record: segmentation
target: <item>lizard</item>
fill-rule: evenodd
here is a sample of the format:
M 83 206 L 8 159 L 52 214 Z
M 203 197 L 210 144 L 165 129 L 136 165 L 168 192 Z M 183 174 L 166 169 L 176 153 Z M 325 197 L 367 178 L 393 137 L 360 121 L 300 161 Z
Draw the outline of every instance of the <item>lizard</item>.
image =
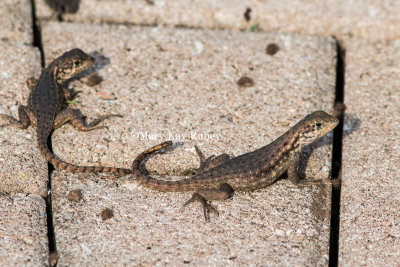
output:
M 47 66 L 42 72 L 38 80 L 32 78 L 28 79 L 26 83 L 30 91 L 27 106 L 20 105 L 18 109 L 19 120 L 5 114 L 0 114 L 0 117 L 8 121 L 9 125 L 24 129 L 28 128 L 30 124 L 36 125 L 37 142 L 39 150 L 46 160 L 52 164 L 57 169 L 75 172 L 114 173 L 122 176 L 133 172 L 129 169 L 97 166 L 79 166 L 66 162 L 51 152 L 47 144 L 48 139 L 52 130 L 57 128 L 65 123 L 69 122 L 80 131 L 89 131 L 101 128 L 107 128 L 104 126 L 96 126 L 102 121 L 111 117 L 120 117 L 120 115 L 107 115 L 99 117 L 88 124 L 85 117 L 79 109 L 72 109 L 67 106 L 67 101 L 72 100 L 77 93 L 65 86 L 65 83 L 91 66 L 94 62 L 94 58 L 78 48 L 74 48 L 58 57 Z
M 205 160 L 199 149 L 195 147 L 200 159 L 200 173 L 189 178 L 173 181 L 156 179 L 147 174 L 141 164 L 154 153 L 164 148 L 173 145 L 171 141 L 164 142 L 139 154 L 132 164 L 133 175 L 137 182 L 150 189 L 165 192 L 182 192 L 195 191 L 192 196 L 184 205 L 185 206 L 194 201 L 198 201 L 202 204 L 205 218 L 208 222 L 210 212 L 218 213 L 217 208 L 209 202 L 213 200 L 223 200 L 232 197 L 235 191 L 251 191 L 263 188 L 272 184 L 286 172 L 289 180 L 295 184 L 302 185 L 314 184 L 312 182 L 300 181 L 297 171 L 302 149 L 334 129 L 340 123 L 338 119 L 320 110 L 309 114 L 273 142 L 252 152 L 246 153 L 230 159 L 226 153 L 216 157 L 212 156 Z

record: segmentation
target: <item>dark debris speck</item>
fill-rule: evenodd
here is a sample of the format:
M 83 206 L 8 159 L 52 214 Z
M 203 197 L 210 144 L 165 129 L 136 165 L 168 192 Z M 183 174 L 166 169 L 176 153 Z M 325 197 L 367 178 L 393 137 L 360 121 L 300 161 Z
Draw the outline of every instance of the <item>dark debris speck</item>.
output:
M 247 7 L 245 11 L 244 16 L 245 19 L 248 23 L 251 19 L 251 13 L 252 9 L 248 7 Z
M 77 202 L 77 203 L 81 201 L 83 198 L 82 190 L 80 189 L 75 189 L 77 190 L 70 191 L 67 196 L 68 200 L 69 200 L 73 202 Z
M 275 43 L 272 43 L 268 44 L 266 48 L 266 52 L 267 54 L 272 56 L 276 54 L 280 49 L 280 47 Z
M 244 76 L 240 78 L 237 82 L 237 84 L 241 87 L 250 87 L 254 85 L 254 81 L 250 77 Z
M 113 217 L 114 215 L 112 210 L 108 208 L 104 209 L 101 213 L 101 215 L 100 215 L 103 221 L 107 220 Z

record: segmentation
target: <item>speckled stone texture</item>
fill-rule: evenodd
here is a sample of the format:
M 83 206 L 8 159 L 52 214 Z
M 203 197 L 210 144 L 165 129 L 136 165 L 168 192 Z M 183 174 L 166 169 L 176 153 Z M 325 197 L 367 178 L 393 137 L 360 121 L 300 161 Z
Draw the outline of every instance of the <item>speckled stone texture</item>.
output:
M 0 10 L 0 40 L 6 42 L 22 44 L 30 44 L 33 42 L 32 29 L 32 20 L 31 5 L 29 0 L 2 0 Z M 5 54 L 2 49 L 0 54 Z
M 206 156 L 223 153 L 237 155 L 253 150 L 269 143 L 310 112 L 319 109 L 331 111 L 334 91 L 336 50 L 334 40 L 326 37 L 261 33 L 245 33 L 225 31 L 195 30 L 57 23 L 43 23 L 43 40 L 47 62 L 73 47 L 79 47 L 97 57 L 96 71 L 104 81 L 93 87 L 86 86 L 88 78 L 71 83 L 76 90 L 82 90 L 72 107 L 79 108 L 92 119 L 99 115 L 119 113 L 125 117 L 103 122 L 110 128 L 87 132 L 80 132 L 67 125 L 55 131 L 52 139 L 54 151 L 71 163 L 129 167 L 137 154 L 150 146 L 170 138 L 179 143 L 170 154 L 154 156 L 148 163 L 148 169 L 157 173 L 181 175 L 199 166 L 193 145 L 198 145 Z M 99 175 L 74 175 L 64 172 L 54 172 L 53 177 L 53 202 L 57 247 L 60 254 L 59 266 L 113 264 L 184 264 L 271 264 L 326 265 L 328 260 L 330 200 L 330 183 L 324 182 L 314 187 L 298 188 L 284 179 L 265 189 L 250 193 L 238 193 L 232 200 L 215 202 L 221 214 L 205 224 L 200 206 L 196 204 L 181 208 L 191 193 L 161 193 L 138 186 L 131 176 L 108 182 Z M 306 174 L 308 179 L 328 179 L 331 163 L 331 133 L 308 150 L 302 162 L 307 165 Z M 253 87 L 239 87 L 236 82 L 245 75 L 255 80 Z M 273 56 L 266 54 L 266 46 L 271 43 L 279 44 L 280 50 Z M 208 135 L 201 139 L 199 134 Z
M 31 126 L 25 130 L 9 126 L 0 127 L 0 140 L 1 144 L 0 155 L 0 193 L 20 192 L 37 194 L 43 196 L 47 196 L 47 184 L 48 178 L 47 163 L 38 150 L 36 143 L 36 133 L 35 128 Z M 26 79 L 33 76 L 38 77 L 41 69 L 40 64 L 40 57 L 38 49 L 21 45 L 12 45 L 3 41 L 0 45 L 0 51 L 8 51 L 5 53 L 0 53 L 0 94 L 1 98 L 0 105 L 0 112 L 18 118 L 18 105 L 26 105 L 29 94 L 29 90 L 25 83 Z M 9 123 L 0 117 L 0 126 Z
M 400 87 L 399 76 L 400 64 L 396 59 L 400 57 L 400 40 L 369 42 L 363 40 L 353 39 L 348 41 L 346 76 L 346 93 L 347 113 L 345 118 L 343 148 L 343 183 L 342 188 L 340 234 L 340 266 L 400 266 L 400 156 Z
M 0 194 L 0 266 L 48 266 L 48 243 L 46 221 L 46 207 L 44 199 L 38 195 L 16 194 Z
M 227 28 L 245 30 L 254 27 L 265 31 L 298 32 L 313 34 L 336 35 L 341 38 L 347 36 L 356 36 L 369 39 L 393 38 L 400 35 L 400 17 L 397 13 L 400 9 L 400 2 L 395 0 L 387 0 L 381 1 L 373 0 L 337 1 L 333 0 L 323 1 L 298 1 L 286 0 L 282 1 L 252 0 L 248 1 L 234 0 L 222 0 L 218 1 L 208 0 L 183 0 L 179 1 L 155 0 L 153 6 L 146 1 L 116 0 L 111 1 L 93 0 L 86 0 L 81 2 L 79 11 L 75 14 L 68 14 L 63 17 L 68 21 L 95 22 L 130 23 L 140 24 L 212 28 Z M 48 19 L 53 12 L 48 6 L 44 4 L 44 0 L 38 0 L 38 16 L 43 19 Z

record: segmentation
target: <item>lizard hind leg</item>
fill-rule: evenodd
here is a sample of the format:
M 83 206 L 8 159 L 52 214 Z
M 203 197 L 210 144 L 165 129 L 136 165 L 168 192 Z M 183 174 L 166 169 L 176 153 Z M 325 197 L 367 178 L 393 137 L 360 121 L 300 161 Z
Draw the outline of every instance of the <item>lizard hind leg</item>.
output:
M 206 158 L 199 148 L 198 148 L 196 144 L 195 147 L 196 153 L 197 153 L 200 160 L 200 166 L 198 170 L 199 173 L 206 171 L 223 164 L 227 162 L 230 158 L 229 155 L 224 153 L 217 156 L 213 155 L 207 158 Z
M 233 196 L 234 190 L 230 185 L 226 183 L 222 183 L 216 188 L 208 188 L 200 190 L 194 193 L 190 199 L 184 204 L 184 207 L 190 204 L 195 201 L 202 203 L 204 215 L 206 222 L 210 222 L 210 212 L 212 212 L 219 216 L 219 213 L 216 207 L 208 201 L 215 200 L 224 200 L 229 198 Z
M 33 112 L 26 106 L 21 105 L 20 107 L 19 105 L 18 112 L 19 120 L 16 119 L 11 116 L 3 114 L 0 114 L 0 117 L 8 121 L 8 124 L 6 124 L 0 125 L 0 129 L 1 128 L 5 126 L 11 125 L 21 129 L 25 129 L 29 127 L 29 125 L 33 122 L 35 122 L 35 118 Z

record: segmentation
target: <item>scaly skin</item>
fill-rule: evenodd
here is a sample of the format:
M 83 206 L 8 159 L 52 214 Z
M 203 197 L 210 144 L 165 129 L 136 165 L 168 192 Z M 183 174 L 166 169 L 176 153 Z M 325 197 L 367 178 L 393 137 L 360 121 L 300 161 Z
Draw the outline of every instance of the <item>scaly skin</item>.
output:
M 118 175 L 123 175 L 132 173 L 131 169 L 95 166 L 79 166 L 71 164 L 59 158 L 48 149 L 47 140 L 52 130 L 67 122 L 71 122 L 73 126 L 82 131 L 88 131 L 105 127 L 96 125 L 105 119 L 118 115 L 113 115 L 103 116 L 87 124 L 80 110 L 68 108 L 65 100 L 70 100 L 74 97 L 74 93 L 63 86 L 65 82 L 85 70 L 94 63 L 94 59 L 80 49 L 76 48 L 65 53 L 53 61 L 42 73 L 38 80 L 31 78 L 27 80 L 27 85 L 31 91 L 29 97 L 27 106 L 20 106 L 18 110 L 19 116 L 19 121 L 8 115 L 0 114 L 1 117 L 7 120 L 10 124 L 19 128 L 25 129 L 31 124 L 36 125 L 37 137 L 37 141 L 39 149 L 46 159 L 58 169 L 74 172 L 114 173 Z
M 287 172 L 289 180 L 296 184 L 303 185 L 309 184 L 309 182 L 299 182 L 299 177 L 297 171 L 302 148 L 318 139 L 334 129 L 337 125 L 339 120 L 323 111 L 317 111 L 310 114 L 300 121 L 285 133 L 270 144 L 252 152 L 244 154 L 229 160 L 226 155 L 222 155 L 213 159 L 221 161 L 221 156 L 225 156 L 225 163 L 220 163 L 217 167 L 209 168 L 205 167 L 206 171 L 187 179 L 175 181 L 158 180 L 146 174 L 140 166 L 143 161 L 157 151 L 172 144 L 170 141 L 161 144 L 151 148 L 139 155 L 135 160 L 133 164 L 133 170 L 134 176 L 140 184 L 151 189 L 164 192 L 180 192 L 195 191 L 192 197 L 185 205 L 197 200 L 203 204 L 205 218 L 209 221 L 209 211 L 217 212 L 216 208 L 209 203 L 210 200 L 219 200 L 226 199 L 232 196 L 234 191 L 250 191 L 266 187 L 270 185 L 274 182 L 283 174 Z M 207 160 L 209 164 L 213 164 L 214 160 Z M 201 166 L 205 164 L 201 156 Z

